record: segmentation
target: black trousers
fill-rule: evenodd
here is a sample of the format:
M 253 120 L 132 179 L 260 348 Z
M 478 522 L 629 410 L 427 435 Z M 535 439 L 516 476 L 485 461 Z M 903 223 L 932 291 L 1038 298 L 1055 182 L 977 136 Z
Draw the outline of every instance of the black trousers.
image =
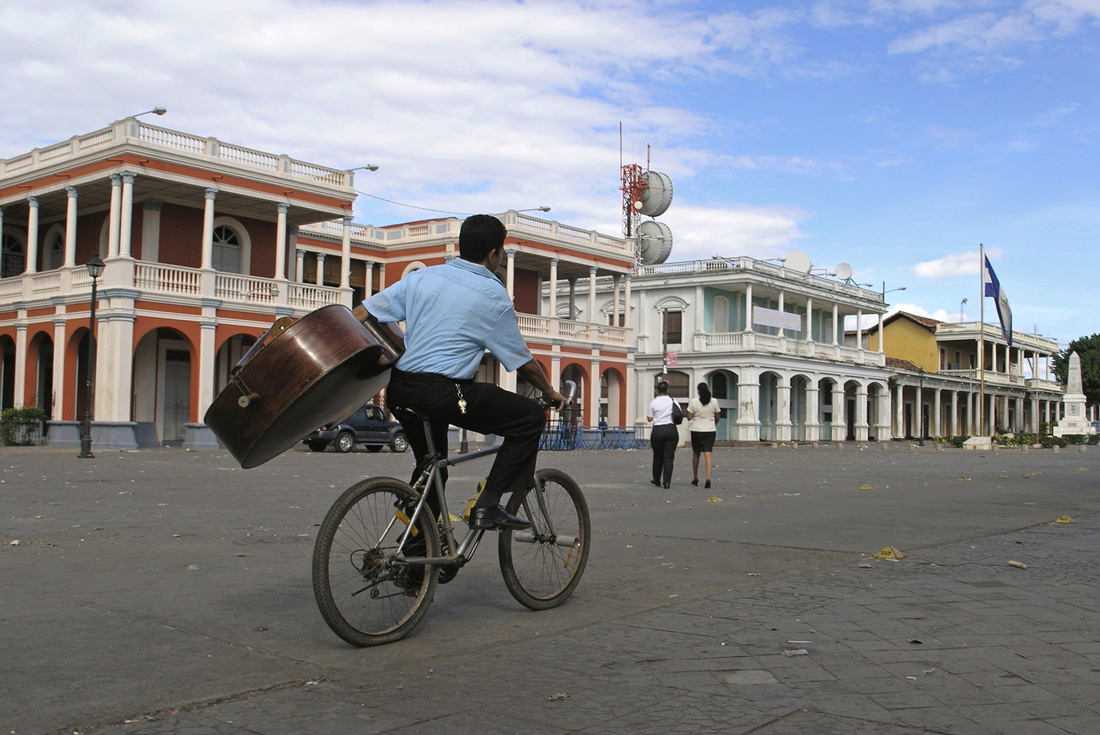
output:
M 415 409 L 428 415 L 432 430 L 432 442 L 437 452 L 444 456 L 448 454 L 448 428 L 453 425 L 483 434 L 495 434 L 503 437 L 503 443 L 490 471 L 485 488 L 474 507 L 494 507 L 500 503 L 502 495 L 531 486 L 536 464 L 539 443 L 546 421 L 545 411 L 538 402 L 503 389 L 494 384 L 455 380 L 441 375 L 407 372 L 393 369 L 386 399 L 403 427 L 419 467 L 428 450 L 422 421 L 400 409 Z M 466 403 L 464 414 L 459 407 L 460 393 Z
M 670 485 L 673 470 L 675 449 L 679 442 L 679 432 L 675 424 L 664 424 L 654 426 L 651 433 L 650 442 L 653 453 L 652 477 L 654 482 Z

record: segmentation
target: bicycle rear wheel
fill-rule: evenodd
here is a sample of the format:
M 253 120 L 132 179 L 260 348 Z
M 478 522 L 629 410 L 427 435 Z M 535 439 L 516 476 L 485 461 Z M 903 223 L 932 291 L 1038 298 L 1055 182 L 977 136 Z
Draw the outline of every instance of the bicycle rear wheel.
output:
M 588 559 L 591 535 L 590 515 L 586 501 L 577 483 L 567 473 L 554 469 L 544 469 L 537 472 L 542 489 L 542 503 L 535 488 L 513 494 L 507 505 L 508 512 L 530 521 L 533 528 L 526 530 L 499 530 L 498 548 L 501 570 L 507 589 L 522 604 L 531 609 L 540 610 L 558 606 L 570 596 L 580 581 Z
M 334 633 L 350 644 L 362 647 L 389 643 L 405 637 L 424 616 L 432 600 L 437 583 L 438 566 L 408 566 L 398 561 L 397 547 L 408 525 L 416 497 L 408 485 L 394 478 L 378 477 L 360 482 L 345 491 L 327 513 L 316 540 L 312 561 L 312 579 L 315 598 L 323 618 Z M 439 546 L 436 524 L 425 511 L 417 520 L 401 556 L 407 559 L 437 556 Z

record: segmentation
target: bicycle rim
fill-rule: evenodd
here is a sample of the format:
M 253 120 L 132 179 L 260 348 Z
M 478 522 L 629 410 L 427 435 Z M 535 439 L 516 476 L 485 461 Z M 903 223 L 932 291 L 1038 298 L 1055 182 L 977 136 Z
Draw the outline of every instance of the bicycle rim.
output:
M 531 531 L 500 530 L 498 544 L 501 569 L 507 588 L 520 603 L 531 609 L 540 610 L 558 606 L 570 596 L 580 581 L 588 559 L 591 535 L 589 509 L 580 488 L 570 476 L 560 470 L 544 469 L 537 473 L 543 488 L 544 504 L 540 504 L 533 488 L 512 495 L 507 506 L 507 511 L 532 522 Z
M 410 567 L 393 563 L 400 540 L 406 529 L 415 497 L 408 485 L 396 479 L 381 477 L 360 482 L 345 491 L 326 514 L 315 544 L 312 562 L 312 578 L 315 598 L 325 623 L 343 640 L 355 646 L 372 646 L 396 641 L 407 635 L 426 613 L 435 591 L 438 567 Z M 403 550 L 405 558 L 437 556 L 438 541 L 435 525 L 423 512 Z

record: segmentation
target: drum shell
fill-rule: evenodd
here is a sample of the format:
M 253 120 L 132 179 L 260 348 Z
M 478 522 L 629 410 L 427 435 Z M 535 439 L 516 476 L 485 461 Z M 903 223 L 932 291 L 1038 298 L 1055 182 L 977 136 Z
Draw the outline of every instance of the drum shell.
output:
M 388 384 L 391 367 L 403 348 L 375 324 L 364 324 L 344 306 L 330 304 L 303 317 L 244 359 L 233 370 L 233 376 L 211 405 L 203 420 L 244 469 L 255 467 L 284 452 L 321 425 L 344 419 Z

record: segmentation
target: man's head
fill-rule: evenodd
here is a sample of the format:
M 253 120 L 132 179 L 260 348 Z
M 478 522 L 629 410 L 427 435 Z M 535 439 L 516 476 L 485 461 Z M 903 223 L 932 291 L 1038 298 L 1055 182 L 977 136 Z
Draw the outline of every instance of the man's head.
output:
M 495 217 L 487 214 L 480 214 L 468 217 L 461 226 L 459 238 L 459 254 L 462 259 L 476 263 L 483 263 L 491 252 L 503 248 L 507 232 L 505 225 Z
M 668 382 L 662 380 L 657 383 L 656 388 L 658 395 L 667 395 L 669 387 Z

